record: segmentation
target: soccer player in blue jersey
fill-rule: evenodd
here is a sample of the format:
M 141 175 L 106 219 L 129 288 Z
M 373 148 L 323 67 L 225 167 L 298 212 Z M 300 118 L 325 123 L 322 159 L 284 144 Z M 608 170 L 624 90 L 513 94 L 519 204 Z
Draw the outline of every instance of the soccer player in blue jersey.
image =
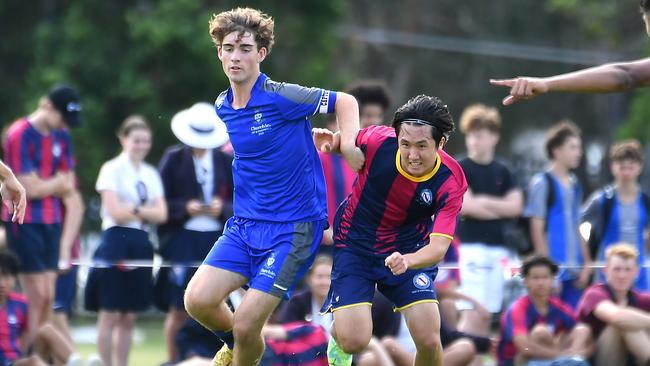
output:
M 454 127 L 452 118 L 446 106 L 436 97 L 418 95 L 398 109 L 394 116 L 392 126 L 371 126 L 360 131 L 355 143 L 365 154 L 366 162 L 355 183 L 352 192 L 339 208 L 334 221 L 334 262 L 330 291 L 322 311 L 333 311 L 334 319 L 328 353 L 330 365 L 351 365 L 351 354 L 361 352 L 368 344 L 372 334 L 371 303 L 376 286 L 393 303 L 395 310 L 403 313 L 417 349 L 415 365 L 442 365 L 442 348 L 440 338 L 440 318 L 433 282 L 437 273 L 437 264 L 444 256 L 451 241 L 467 184 L 461 166 L 442 149 Z M 314 141 L 320 150 L 340 150 L 341 137 L 326 130 L 314 130 Z
M 234 216 L 226 222 L 224 231 L 188 285 L 185 295 L 185 306 L 190 315 L 221 338 L 225 344 L 212 361 L 216 365 L 255 365 L 265 349 L 260 329 L 283 298 L 288 298 L 292 290 L 311 264 L 327 223 L 327 198 L 322 167 L 313 141 L 308 117 L 316 113 L 336 113 L 341 129 L 341 148 L 348 164 L 355 170 L 361 169 L 365 158 L 355 143 L 355 135 L 359 128 L 359 115 L 357 103 L 353 97 L 343 93 L 276 82 L 260 72 L 260 64 L 267 56 L 273 44 L 274 20 L 269 16 L 251 8 L 239 8 L 215 15 L 208 26 L 224 71 L 230 82 L 230 87 L 218 96 L 215 105 L 218 116 L 225 122 L 234 150 L 233 170 L 234 188 Z M 250 288 L 234 315 L 223 301 L 229 293 L 242 286 Z

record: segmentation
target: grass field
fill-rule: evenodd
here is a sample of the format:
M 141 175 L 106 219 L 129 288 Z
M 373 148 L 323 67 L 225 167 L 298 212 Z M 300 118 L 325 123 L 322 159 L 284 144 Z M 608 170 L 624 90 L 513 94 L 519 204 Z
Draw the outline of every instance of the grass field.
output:
M 157 366 L 163 363 L 166 359 L 166 354 L 164 342 L 163 326 L 164 318 L 162 315 L 148 315 L 138 319 L 134 336 L 134 343 L 130 354 L 129 361 L 129 366 Z M 77 352 L 85 358 L 93 354 L 97 354 L 95 317 L 76 317 L 71 323 L 73 336 L 77 348 Z

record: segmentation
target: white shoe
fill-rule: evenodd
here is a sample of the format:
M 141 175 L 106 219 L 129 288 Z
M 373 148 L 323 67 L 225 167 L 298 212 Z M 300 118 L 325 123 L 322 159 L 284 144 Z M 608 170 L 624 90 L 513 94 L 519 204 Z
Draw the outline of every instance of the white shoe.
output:
M 103 363 L 101 359 L 98 355 L 94 354 L 94 355 L 89 356 L 86 362 L 85 366 L 103 366 Z

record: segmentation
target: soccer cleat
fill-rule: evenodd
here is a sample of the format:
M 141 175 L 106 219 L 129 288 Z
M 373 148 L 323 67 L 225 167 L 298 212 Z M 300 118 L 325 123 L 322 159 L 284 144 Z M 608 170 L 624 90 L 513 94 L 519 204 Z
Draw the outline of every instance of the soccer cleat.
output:
M 211 366 L 229 366 L 232 364 L 233 356 L 233 352 L 225 343 L 220 350 L 219 350 L 215 356 L 212 361 Z
M 328 344 L 327 350 L 328 364 L 330 366 L 351 366 L 352 362 L 352 355 L 345 352 L 340 348 L 336 342 L 333 337 L 330 337 Z

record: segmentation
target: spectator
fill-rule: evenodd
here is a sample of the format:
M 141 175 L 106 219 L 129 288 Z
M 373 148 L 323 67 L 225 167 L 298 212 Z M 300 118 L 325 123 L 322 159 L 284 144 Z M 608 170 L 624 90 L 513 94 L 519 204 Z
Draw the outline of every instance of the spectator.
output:
M 54 297 L 56 276 L 59 266 L 60 246 L 63 218 L 62 201 L 81 202 L 75 187 L 74 163 L 70 141 L 70 136 L 66 127 L 74 127 L 80 124 L 80 99 L 77 91 L 68 86 L 56 86 L 45 96 L 40 99 L 37 109 L 33 113 L 14 122 L 8 130 L 4 148 L 6 162 L 26 189 L 27 203 L 24 225 L 12 222 L 8 211 L 4 209 L 2 218 L 4 222 L 9 246 L 19 257 L 21 265 L 20 283 L 28 300 L 29 326 L 29 334 L 33 335 L 43 325 L 49 321 Z M 80 212 L 73 212 L 74 216 Z
M 633 288 L 635 280 L 639 273 L 638 258 L 639 254 L 632 244 L 619 243 L 610 246 L 605 253 L 606 261 L 604 271 L 606 283 L 596 284 L 586 290 L 581 300 L 577 311 L 579 320 L 588 324 L 591 328 L 596 344 L 595 365 L 625 365 L 630 354 L 641 365 L 647 365 L 650 360 L 650 293 L 639 291 Z
M 577 322 L 572 310 L 569 305 L 553 295 L 553 286 L 554 278 L 558 272 L 558 266 L 551 260 L 546 257 L 536 254 L 524 261 L 521 270 L 528 293 L 511 304 L 501 318 L 501 339 L 498 346 L 498 358 L 500 366 L 515 365 L 525 365 L 530 361 L 529 365 L 588 365 L 584 360 L 591 354 L 591 348 L 590 329 L 585 325 Z
M 645 264 L 647 241 L 645 235 L 650 219 L 650 197 L 642 191 L 638 181 L 641 173 L 644 161 L 643 149 L 637 140 L 626 140 L 615 144 L 611 147 L 609 155 L 611 172 L 614 177 L 614 183 L 595 192 L 582 209 L 582 221 L 590 222 L 591 228 L 589 241 L 591 250 L 599 261 L 603 261 L 606 249 L 611 245 L 618 242 L 634 243 L 639 253 L 639 265 Z M 636 279 L 636 287 L 648 291 L 648 269 L 644 268 Z M 603 276 L 598 276 L 601 281 Z
M 362 80 L 348 87 L 347 91 L 350 95 L 354 96 L 358 103 L 360 115 L 360 128 L 365 128 L 374 125 L 380 125 L 385 124 L 385 113 L 390 105 L 390 98 L 387 86 L 383 81 L 375 80 Z
M 156 169 L 144 161 L 151 147 L 151 131 L 147 122 L 141 116 L 130 116 L 122 124 L 118 132 L 118 136 L 123 150 L 121 154 L 103 165 L 96 183 L 96 190 L 100 193 L 102 202 L 102 240 L 94 255 L 94 260 L 104 264 L 104 268 L 93 268 L 89 274 L 86 290 L 86 305 L 89 310 L 98 310 L 97 338 L 98 350 L 103 363 L 108 366 L 126 366 L 131 346 L 136 313 L 147 309 L 152 301 L 152 269 L 148 267 L 131 267 L 122 261 L 137 260 L 153 261 L 153 247 L 148 237 L 148 224 L 164 223 L 168 217 L 161 179 Z
M 319 314 L 319 310 L 324 302 L 329 290 L 332 265 L 332 259 L 329 255 L 323 254 L 319 254 L 315 259 L 306 276 L 307 289 L 294 295 L 283 307 L 280 312 L 278 321 L 283 324 L 299 321 L 305 321 L 323 327 L 329 338 L 332 319 L 332 313 Z
M 500 137 L 501 118 L 497 109 L 480 104 L 475 104 L 466 108 L 460 118 L 460 130 L 464 134 L 467 151 L 467 157 L 459 161 L 468 182 L 468 189 L 464 196 L 461 212 L 462 218 L 457 231 L 460 242 L 459 255 L 459 265 L 462 276 L 459 292 L 477 300 L 473 303 L 460 300 L 457 305 L 461 311 L 458 329 L 473 334 L 487 336 L 492 317 L 476 308 L 475 303 L 482 304 L 491 313 L 499 313 L 501 309 L 505 284 L 504 267 L 515 255 L 515 249 L 506 247 L 505 235 L 507 220 L 521 215 L 523 208 L 523 195 L 515 177 L 506 165 L 495 159 L 495 149 Z
M 524 215 L 530 218 L 530 234 L 535 252 L 564 265 L 573 266 L 559 273 L 560 298 L 575 309 L 581 294 L 581 289 L 589 284 L 591 269 L 583 264 L 590 262 L 590 255 L 585 242 L 578 232 L 579 210 L 582 198 L 582 189 L 576 177 L 571 171 L 579 166 L 582 154 L 580 131 L 571 121 L 563 121 L 553 126 L 547 131 L 545 145 L 547 155 L 550 160 L 550 167 L 548 171 L 535 175 L 530 182 L 527 204 Z M 575 269 L 576 266 L 583 266 L 581 270 Z
M 213 106 L 207 103 L 198 103 L 190 108 L 179 112 L 173 117 L 171 125 L 173 133 L 183 144 L 168 148 L 160 162 L 159 167 L 169 211 L 168 221 L 157 230 L 160 240 L 160 252 L 164 260 L 176 264 L 170 268 L 164 267 L 159 271 L 156 289 L 164 288 L 168 296 L 162 300 L 163 310 L 167 312 L 164 329 L 169 362 L 175 362 L 177 354 L 174 344 L 174 336 L 187 319 L 183 301 L 183 294 L 190 279 L 197 269 L 192 267 L 204 259 L 222 232 L 224 223 L 232 214 L 232 197 L 233 189 L 232 166 L 232 157 L 218 149 L 228 138 L 225 125 L 217 116 Z M 156 297 L 165 296 L 158 293 Z
M 27 337 L 28 324 L 27 301 L 22 295 L 12 292 L 19 272 L 19 266 L 17 257 L 7 249 L 0 249 L 0 316 L 3 320 L 0 324 L 0 364 L 16 366 L 43 366 L 48 364 L 43 360 L 52 360 L 55 365 L 81 366 L 83 362 L 79 356 L 75 353 L 71 344 L 51 324 L 47 323 L 39 327 L 35 333 L 33 338 L 30 342 Z

